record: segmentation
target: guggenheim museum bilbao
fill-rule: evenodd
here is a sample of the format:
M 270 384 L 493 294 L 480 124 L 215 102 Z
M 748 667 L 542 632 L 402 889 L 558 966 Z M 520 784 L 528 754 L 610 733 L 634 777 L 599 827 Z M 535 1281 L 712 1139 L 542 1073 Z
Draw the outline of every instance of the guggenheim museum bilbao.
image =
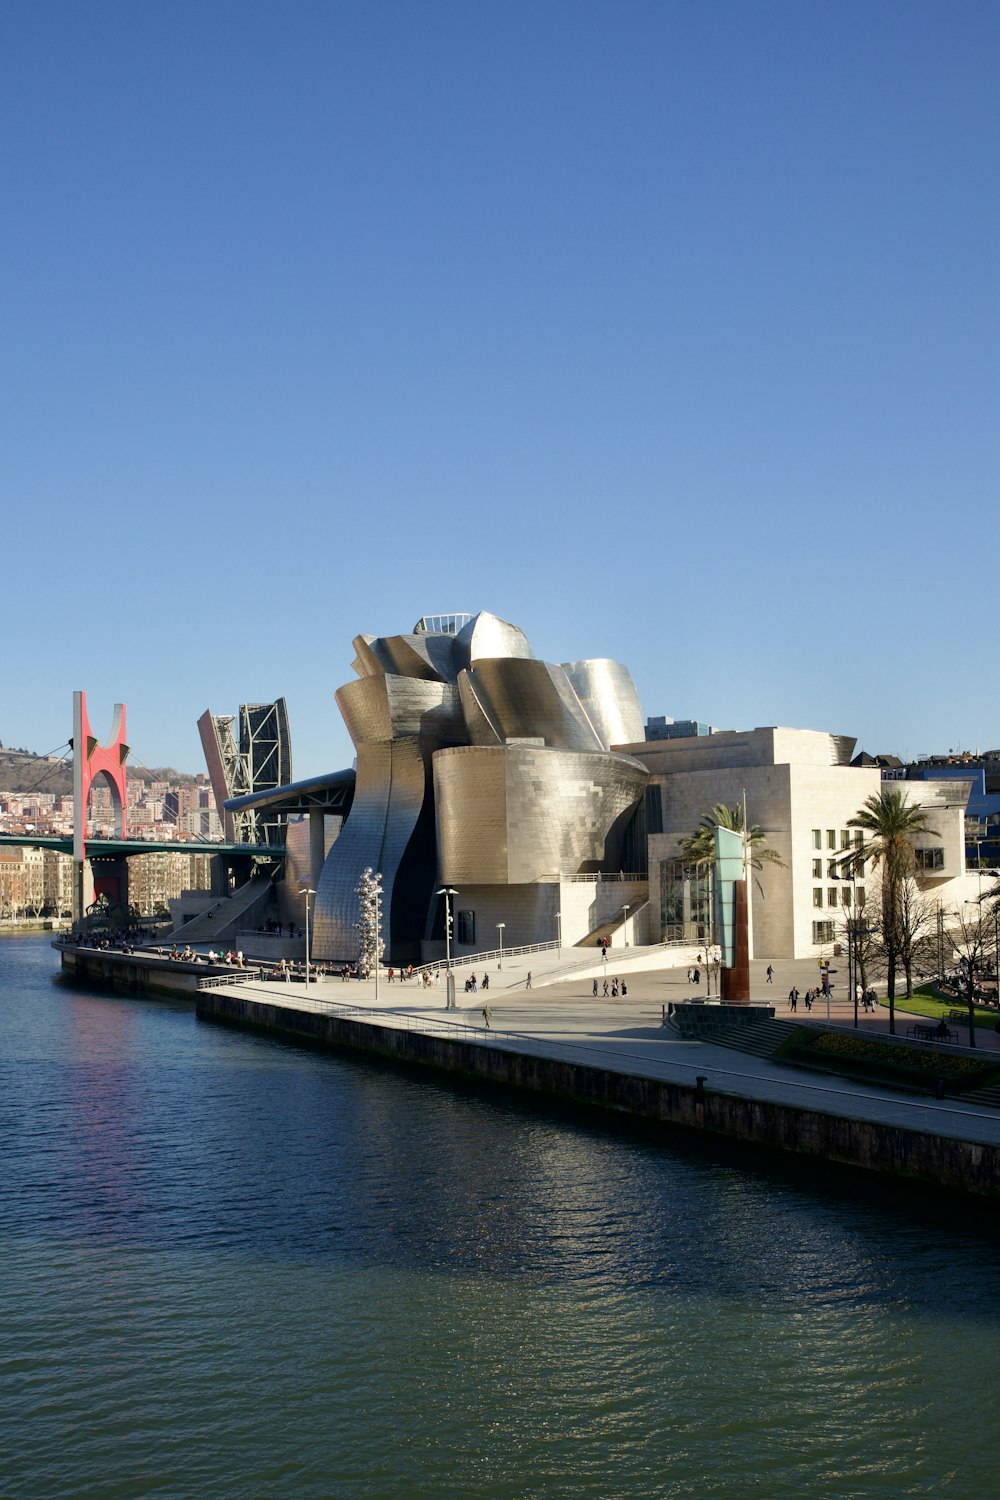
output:
M 301 913 L 299 888 L 312 887 L 312 951 L 316 959 L 338 961 L 357 956 L 358 883 L 366 866 L 382 875 L 386 959 L 395 963 L 431 961 L 444 955 L 446 904 L 451 903 L 453 955 L 555 941 L 567 947 L 610 935 L 613 945 L 712 940 L 709 881 L 680 857 L 679 843 L 715 803 L 742 804 L 782 863 L 765 865 L 750 882 L 751 952 L 778 957 L 820 955 L 842 936 L 848 904 L 860 897 L 864 882 L 840 879 L 838 857 L 856 837 L 848 822 L 882 783 L 878 767 L 851 765 L 855 740 L 832 733 L 771 727 L 647 742 L 636 689 L 627 667 L 605 658 L 553 664 L 536 658 L 522 629 L 486 612 L 424 616 L 408 634 L 355 637 L 354 679 L 334 695 L 357 751 L 355 769 L 299 782 L 258 784 L 244 772 L 237 797 L 227 758 L 202 725 L 210 771 L 229 818 L 259 820 L 286 843 L 285 915 Z M 907 793 L 929 813 L 916 858 L 927 885 L 947 908 L 974 894 L 965 871 L 964 814 L 969 785 L 956 781 L 907 783 Z M 267 760 L 290 766 L 288 747 L 269 742 Z M 278 735 L 288 733 L 281 700 Z

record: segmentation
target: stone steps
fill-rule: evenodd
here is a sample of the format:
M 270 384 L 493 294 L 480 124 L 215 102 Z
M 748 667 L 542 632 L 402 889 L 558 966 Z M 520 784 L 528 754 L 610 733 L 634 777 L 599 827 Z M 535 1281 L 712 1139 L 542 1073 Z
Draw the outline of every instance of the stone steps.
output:
M 962 1103 L 970 1103 L 981 1104 L 1000 1109 L 1000 1084 L 993 1084 L 959 1096 Z
M 777 1019 L 766 1019 L 744 1025 L 731 1025 L 718 1029 L 705 1039 L 747 1054 L 765 1058 L 771 1057 L 786 1038 L 797 1028 L 796 1023 Z
M 237 936 L 247 914 L 260 899 L 270 893 L 271 878 L 259 876 L 253 878 L 228 896 L 220 897 L 209 910 L 202 912 L 169 934 L 171 943 L 206 943 Z

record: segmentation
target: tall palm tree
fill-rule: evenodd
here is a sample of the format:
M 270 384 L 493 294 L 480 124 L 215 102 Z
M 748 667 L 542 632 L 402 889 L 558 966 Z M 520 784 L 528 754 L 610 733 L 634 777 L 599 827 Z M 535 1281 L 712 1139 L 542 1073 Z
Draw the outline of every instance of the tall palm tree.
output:
M 756 823 L 745 829 L 744 808 L 740 805 L 716 804 L 702 817 L 695 833 L 681 840 L 679 846 L 683 857 L 690 862 L 704 868 L 713 868 L 716 861 L 715 832 L 720 827 L 740 834 L 743 838 L 748 866 L 755 871 L 761 870 L 766 862 L 783 868 L 783 862 L 778 853 L 766 845 L 766 835 Z
M 925 810 L 908 802 L 900 786 L 885 785 L 880 792 L 869 796 L 857 814 L 848 821 L 848 826 L 863 831 L 862 843 L 839 861 L 846 873 L 862 873 L 867 862 L 881 870 L 881 917 L 882 939 L 886 960 L 890 1031 L 895 1034 L 895 1015 L 894 1006 L 896 973 L 905 938 L 903 927 L 905 917 L 904 886 L 916 867 L 912 840 L 914 836 L 929 834 L 938 838 L 937 831 L 927 826 Z

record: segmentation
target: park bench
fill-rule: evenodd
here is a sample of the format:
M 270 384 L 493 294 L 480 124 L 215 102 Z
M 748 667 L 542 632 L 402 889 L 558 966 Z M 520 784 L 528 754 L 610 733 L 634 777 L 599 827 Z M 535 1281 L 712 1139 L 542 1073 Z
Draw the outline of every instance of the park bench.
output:
M 955 1043 L 957 1039 L 950 1030 L 946 1030 L 945 1035 L 940 1033 L 936 1024 L 916 1024 L 908 1029 L 907 1036 L 917 1040 L 935 1042 Z

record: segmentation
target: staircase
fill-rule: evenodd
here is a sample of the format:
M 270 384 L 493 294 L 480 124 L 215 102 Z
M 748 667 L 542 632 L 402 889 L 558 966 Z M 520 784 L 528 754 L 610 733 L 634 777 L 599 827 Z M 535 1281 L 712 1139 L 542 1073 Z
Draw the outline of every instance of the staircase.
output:
M 618 945 L 609 950 L 609 963 L 612 951 L 616 957 L 624 950 L 624 938 L 626 922 L 623 904 L 604 921 L 589 931 L 575 946 L 580 947 L 588 947 L 597 946 L 602 938 Z M 642 924 L 636 922 L 649 906 L 648 896 L 629 904 L 628 923 L 629 934 L 632 939 L 629 945 L 630 949 L 636 946 L 652 946 L 635 943 L 634 939 Z
M 1000 1108 L 1000 1083 L 981 1087 L 973 1091 L 956 1096 L 959 1102 L 979 1104 L 995 1108 Z
M 253 878 L 227 897 L 220 897 L 209 910 L 201 913 L 169 934 L 171 942 L 182 941 L 186 944 L 208 943 L 227 938 L 235 938 L 240 930 L 247 925 L 258 903 L 263 907 L 271 897 L 272 883 L 270 875 Z
M 713 1033 L 710 1038 L 713 1042 L 747 1054 L 763 1058 L 771 1058 L 780 1046 L 797 1028 L 796 1022 L 774 1019 L 765 1019 L 743 1025 L 732 1025 L 721 1028 Z

